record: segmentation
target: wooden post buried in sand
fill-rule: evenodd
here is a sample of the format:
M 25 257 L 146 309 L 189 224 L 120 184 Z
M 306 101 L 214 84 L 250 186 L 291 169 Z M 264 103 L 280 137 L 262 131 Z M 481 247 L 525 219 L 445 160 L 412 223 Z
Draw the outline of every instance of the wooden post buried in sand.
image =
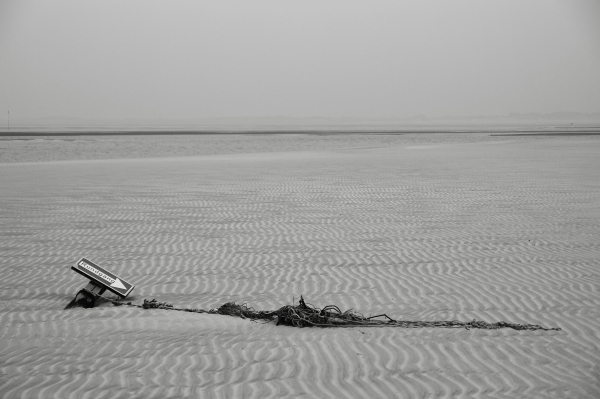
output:
M 75 297 L 65 308 L 65 310 L 75 307 L 91 308 L 94 307 L 96 299 L 100 296 L 105 292 L 106 288 L 90 280 L 87 285 L 77 293 Z
M 75 307 L 91 308 L 95 306 L 96 299 L 100 297 L 107 289 L 123 298 L 128 296 L 135 286 L 118 277 L 113 273 L 103 268 L 84 258 L 83 258 L 70 268 L 83 276 L 90 279 L 89 283 L 77 293 L 75 297 L 64 309 L 69 309 Z

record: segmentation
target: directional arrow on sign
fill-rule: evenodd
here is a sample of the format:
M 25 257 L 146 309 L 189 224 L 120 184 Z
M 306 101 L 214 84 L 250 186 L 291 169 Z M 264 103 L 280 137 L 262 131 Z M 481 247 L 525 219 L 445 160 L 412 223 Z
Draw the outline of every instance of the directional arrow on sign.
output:
M 110 291 L 124 298 L 128 296 L 130 292 L 134 289 L 134 285 L 118 277 L 113 273 L 105 269 L 85 258 L 81 258 L 74 266 L 70 267 L 78 273 L 103 286 Z
M 122 283 L 119 279 L 120 278 L 116 278 L 114 283 L 109 286 L 111 287 L 120 289 L 125 290 L 127 289 Z

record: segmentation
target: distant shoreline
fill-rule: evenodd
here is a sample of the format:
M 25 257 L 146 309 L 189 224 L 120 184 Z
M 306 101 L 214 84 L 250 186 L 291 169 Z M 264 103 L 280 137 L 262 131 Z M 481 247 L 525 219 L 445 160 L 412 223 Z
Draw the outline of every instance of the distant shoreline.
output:
M 129 131 L 125 130 L 105 131 L 10 131 L 0 132 L 0 137 L 30 137 L 53 136 L 139 136 L 162 135 L 287 135 L 295 135 L 299 134 L 310 135 L 336 135 L 353 134 L 393 135 L 416 134 L 483 134 L 488 133 L 492 136 L 577 136 L 600 135 L 600 128 L 592 128 L 592 132 L 589 128 L 584 130 L 582 129 L 565 131 L 537 130 L 529 130 L 517 131 L 513 130 L 503 131 L 485 131 L 484 129 L 472 130 L 353 130 L 222 130 L 147 130 Z
M 523 133 L 509 133 L 491 134 L 491 136 L 581 136 L 600 135 L 600 131 L 594 132 L 585 132 L 577 131 L 575 132 L 543 132 L 529 133 L 531 132 Z

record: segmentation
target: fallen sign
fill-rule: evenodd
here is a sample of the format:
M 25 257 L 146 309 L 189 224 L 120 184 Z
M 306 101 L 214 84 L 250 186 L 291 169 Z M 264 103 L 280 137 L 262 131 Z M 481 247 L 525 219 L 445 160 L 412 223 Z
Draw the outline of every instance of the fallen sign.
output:
M 79 291 L 73 300 L 69 303 L 65 309 L 80 306 L 86 308 L 94 307 L 96 299 L 104 293 L 107 289 L 123 298 L 128 296 L 135 286 L 118 277 L 113 273 L 97 265 L 86 258 L 81 258 L 75 265 L 70 267 L 72 270 L 90 279 L 88 285 Z

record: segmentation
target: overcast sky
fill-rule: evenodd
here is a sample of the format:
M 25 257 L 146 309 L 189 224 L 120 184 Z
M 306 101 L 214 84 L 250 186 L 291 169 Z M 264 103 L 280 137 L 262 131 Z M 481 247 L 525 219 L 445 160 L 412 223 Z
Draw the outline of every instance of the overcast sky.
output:
M 183 118 L 255 116 L 405 117 L 416 116 L 502 115 L 512 112 L 600 111 L 600 0 L 401 1 L 303 0 L 129 1 L 57 1 L 0 0 L 0 108 L 10 108 L 11 118 L 59 116 L 91 118 Z

